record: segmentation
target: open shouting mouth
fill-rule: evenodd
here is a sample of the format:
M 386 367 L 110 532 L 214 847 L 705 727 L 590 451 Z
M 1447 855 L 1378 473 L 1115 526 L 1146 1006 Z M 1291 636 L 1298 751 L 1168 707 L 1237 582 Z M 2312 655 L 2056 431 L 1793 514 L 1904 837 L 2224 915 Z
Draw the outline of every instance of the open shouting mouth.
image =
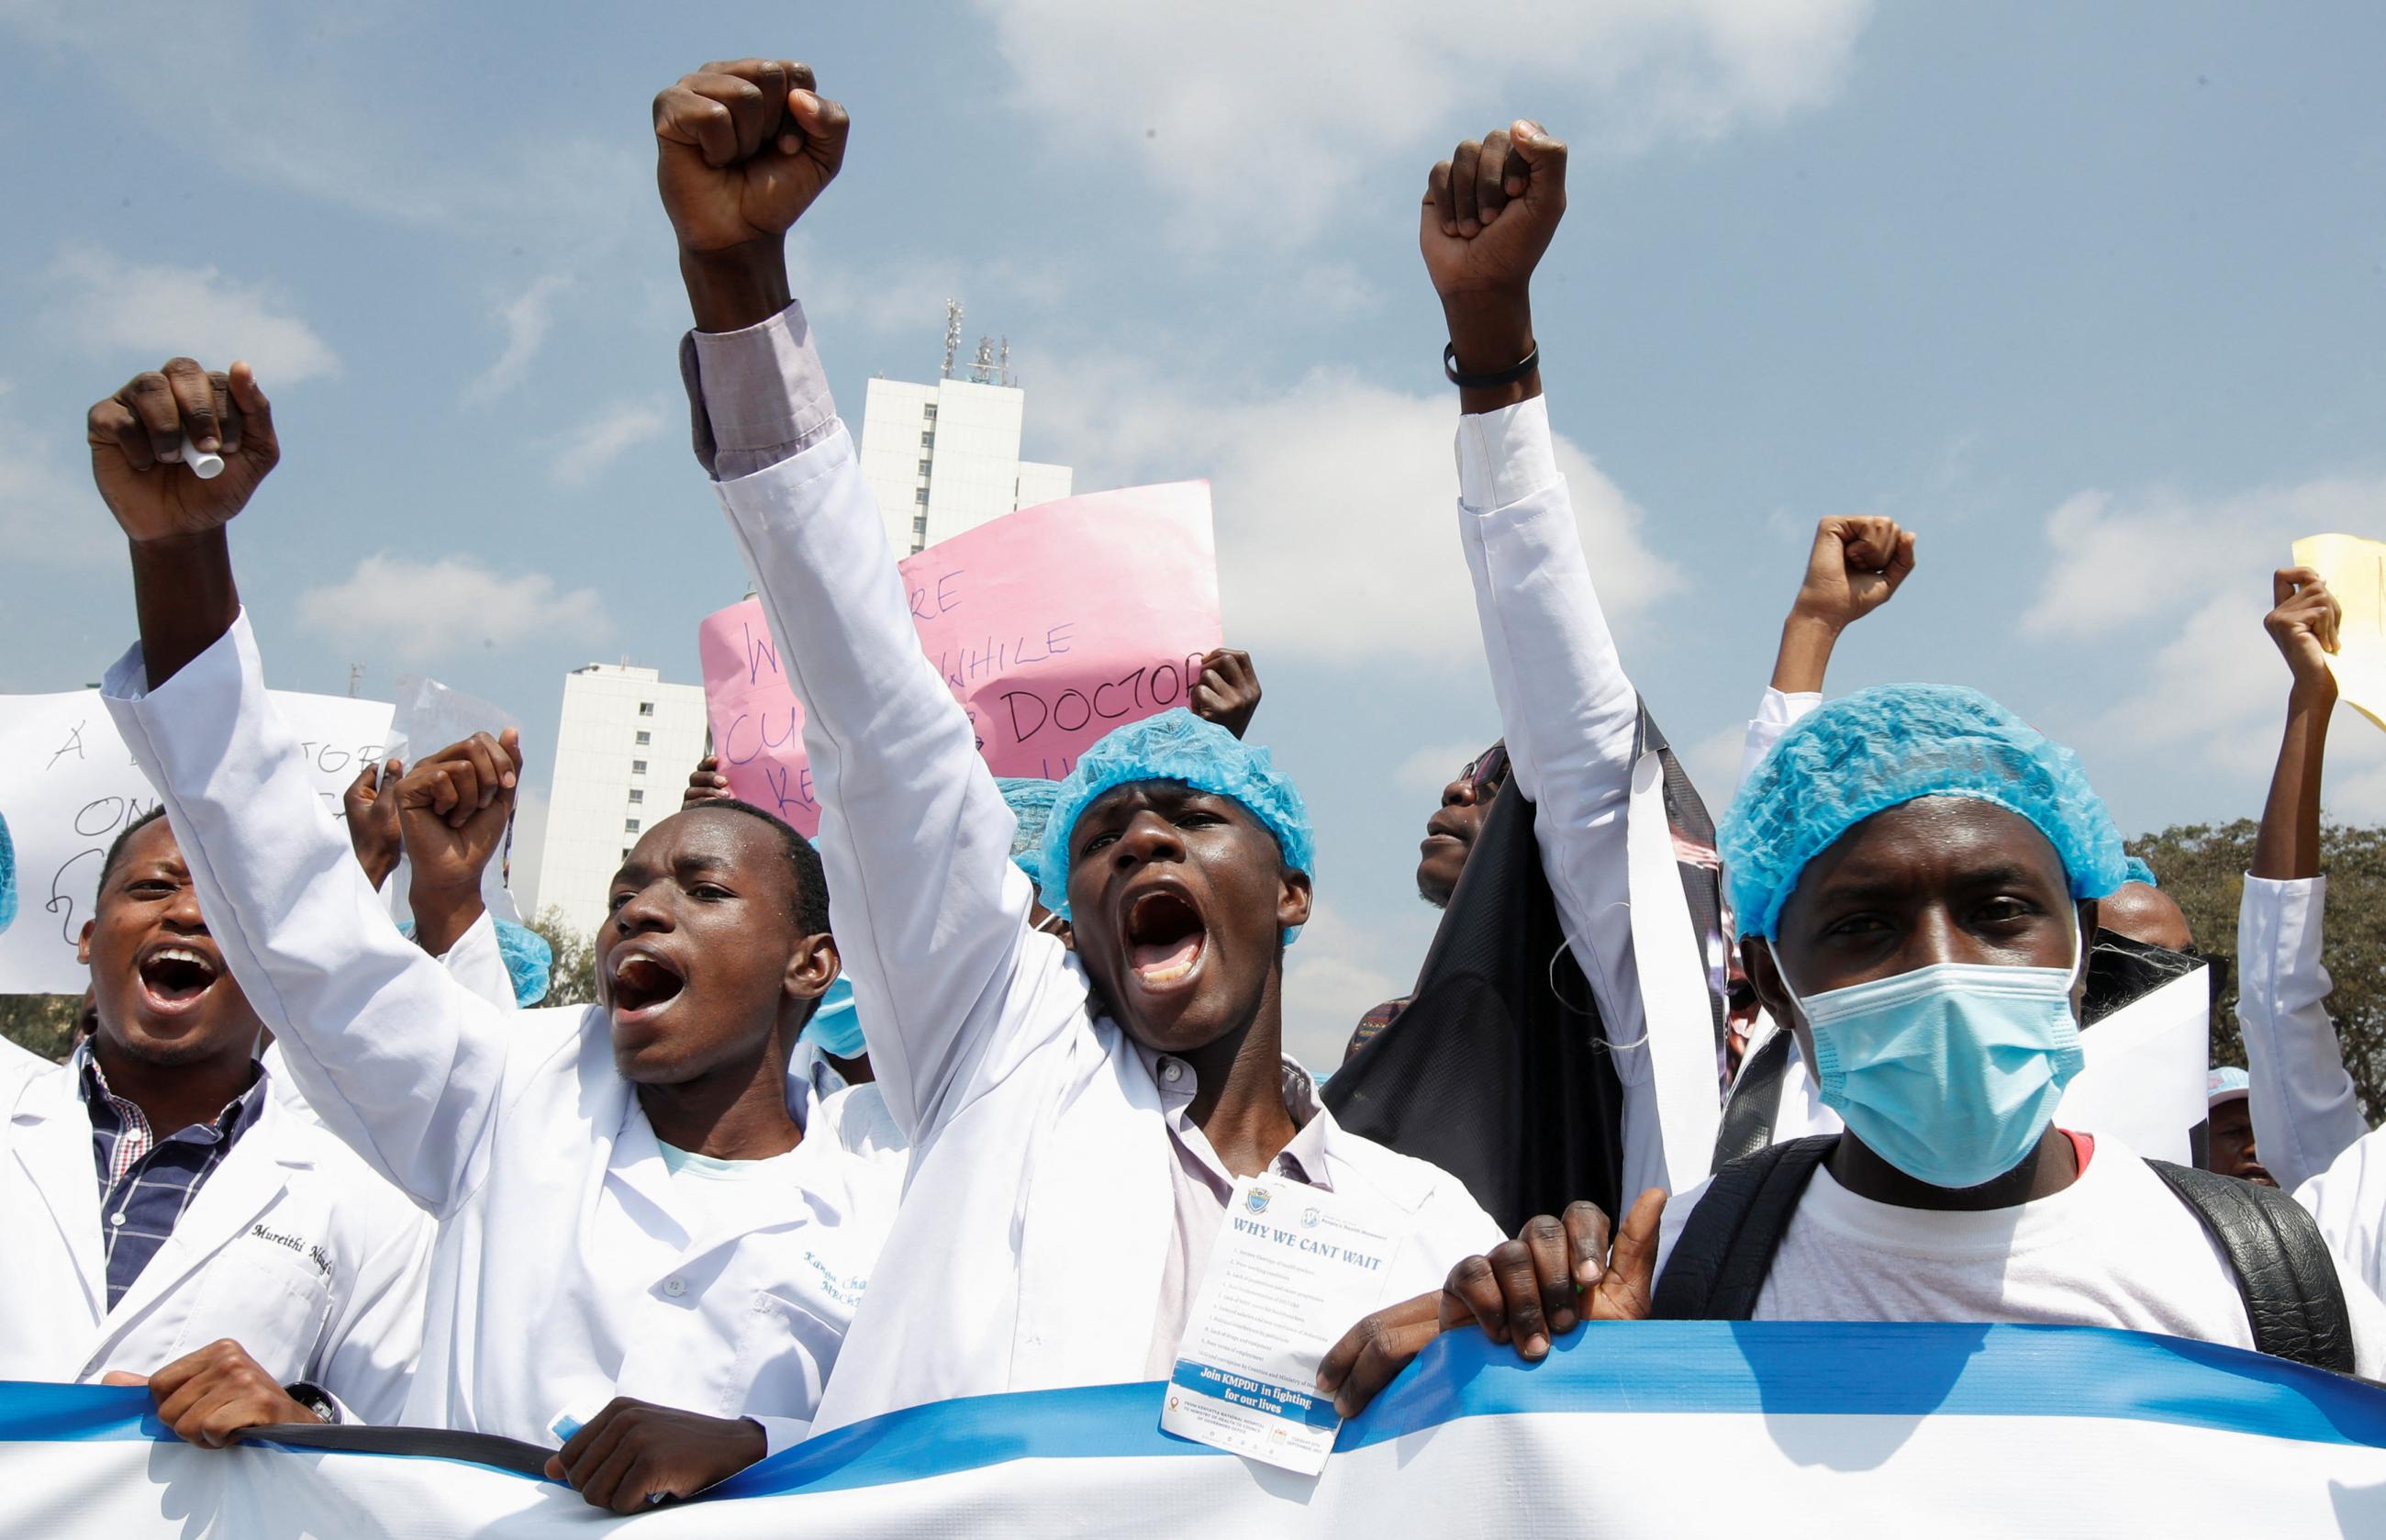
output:
M 1187 895 L 1171 885 L 1148 889 L 1129 901 L 1122 928 L 1130 970 L 1147 990 L 1162 990 L 1186 983 L 1196 973 L 1206 953 L 1207 930 L 1197 906 Z
M 158 944 L 144 950 L 138 961 L 138 974 L 144 1007 L 155 1014 L 170 1016 L 194 1009 L 223 972 L 220 959 L 210 953 L 182 943 Z
M 684 990 L 686 980 L 677 964 L 642 947 L 627 946 L 617 949 L 609 960 L 609 990 L 613 1019 L 618 1025 L 647 1021 L 664 1010 Z

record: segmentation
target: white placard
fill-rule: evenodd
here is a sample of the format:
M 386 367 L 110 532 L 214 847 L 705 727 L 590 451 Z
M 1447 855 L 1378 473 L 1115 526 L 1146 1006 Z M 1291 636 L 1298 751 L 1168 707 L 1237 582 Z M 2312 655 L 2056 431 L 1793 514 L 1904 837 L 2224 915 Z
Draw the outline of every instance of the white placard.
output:
M 1330 1400 L 1316 1391 L 1315 1375 L 1324 1354 L 1350 1325 L 1377 1308 L 1398 1241 L 1375 1206 L 1286 1179 L 1248 1177 L 1237 1180 L 1190 1315 L 1163 1405 L 1160 1426 L 1169 1433 L 1307 1475 L 1323 1471 L 1341 1421 Z
M 88 970 L 75 960 L 76 937 L 91 915 L 100 865 L 108 845 L 128 822 L 157 805 L 157 797 L 119 734 L 96 690 L 0 697 L 0 808 L 16 851 L 17 914 L 0 936 L 0 994 L 81 994 Z M 342 817 L 341 795 L 363 761 L 379 757 L 390 725 L 392 706 L 370 700 L 273 692 L 280 709 L 302 742 L 311 776 L 332 816 Z
M 2063 1092 L 2055 1121 L 2067 1129 L 2113 1134 L 2142 1157 L 2194 1165 L 2192 1131 L 2206 1121 L 2212 977 L 2206 968 L 2198 966 L 2083 1030 L 2084 1066 Z

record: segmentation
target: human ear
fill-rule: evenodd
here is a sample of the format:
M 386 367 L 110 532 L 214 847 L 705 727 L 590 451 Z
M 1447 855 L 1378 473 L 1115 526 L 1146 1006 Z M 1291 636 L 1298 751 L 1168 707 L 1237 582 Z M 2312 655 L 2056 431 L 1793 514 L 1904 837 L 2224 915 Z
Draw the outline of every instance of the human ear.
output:
M 1287 871 L 1281 876 L 1277 920 L 1279 930 L 1289 930 L 1306 924 L 1311 917 L 1312 907 L 1312 881 L 1306 873 Z
M 1812 1064 L 1812 1044 L 1807 1024 L 1790 996 L 1768 942 L 1756 935 L 1744 935 L 1739 942 L 1742 965 L 1761 1006 L 1776 1023 L 1790 1028 L 1795 1033 L 1802 1052 Z
M 2084 1000 L 2088 981 L 2090 960 L 2099 931 L 2099 902 L 2094 899 L 2084 899 L 2077 902 L 2079 945 L 2071 993 L 2071 1004 L 2076 1018 L 2084 1021 Z
M 841 971 L 841 960 L 833 936 L 823 933 L 806 937 L 788 960 L 783 983 L 784 994 L 794 1001 L 816 1000 L 834 983 Z
M 91 941 L 95 926 L 95 920 L 86 920 L 79 933 L 77 944 L 77 959 L 79 964 L 88 966 L 91 960 Z

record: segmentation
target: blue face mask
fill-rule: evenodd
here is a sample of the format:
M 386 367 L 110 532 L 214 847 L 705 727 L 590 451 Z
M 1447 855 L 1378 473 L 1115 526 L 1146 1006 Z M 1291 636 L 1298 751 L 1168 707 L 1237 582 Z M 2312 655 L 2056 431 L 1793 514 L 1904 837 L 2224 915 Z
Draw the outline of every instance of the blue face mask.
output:
M 849 982 L 841 973 L 821 998 L 814 1014 L 802 1032 L 800 1040 L 811 1043 L 823 1052 L 839 1058 L 853 1058 L 864 1056 L 866 1045 L 861 1025 L 855 1008 Z
M 1811 1028 L 1820 1096 L 1864 1144 L 1903 1172 L 1933 1186 L 1961 1190 L 1987 1183 L 2017 1166 L 2050 1126 L 2063 1089 L 2082 1067 L 2083 1050 L 2070 999 L 2075 969 L 1942 963 L 1797 1000 Z

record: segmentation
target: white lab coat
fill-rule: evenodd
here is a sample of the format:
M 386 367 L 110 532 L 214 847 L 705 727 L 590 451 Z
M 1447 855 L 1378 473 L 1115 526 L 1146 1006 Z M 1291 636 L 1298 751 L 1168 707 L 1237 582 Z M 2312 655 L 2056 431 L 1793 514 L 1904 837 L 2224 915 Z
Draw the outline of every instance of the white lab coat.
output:
M 335 1140 L 267 1096 L 265 1108 L 205 1182 L 169 1237 L 114 1309 L 109 1309 L 93 1126 L 71 1064 L 19 1076 L 0 1100 L 0 1216 L 8 1238 L 0 1251 L 0 1378 L 89 1382 L 114 1369 L 145 1375 L 222 1337 L 236 1341 L 282 1384 L 309 1380 L 332 1393 L 350 1415 L 372 1421 L 396 1419 L 417 1361 L 432 1228 L 425 1217 Z
M 879 515 L 842 425 L 798 455 L 717 486 L 806 709 L 805 742 L 823 814 L 818 842 L 827 870 L 834 924 L 885 1102 L 915 1146 L 905 1202 L 818 1415 L 823 1429 L 929 1400 L 986 1393 L 1143 1380 L 1174 1222 L 1173 1148 L 1157 1085 L 1123 1031 L 1098 1012 L 1077 959 L 1028 923 L 1033 891 L 1009 856 L 1014 820 L 978 755 L 968 719 L 921 650 Z M 1329 1186 L 1387 1206 L 1406 1238 L 1383 1297 L 1399 1299 L 1439 1285 L 1450 1265 L 1502 1237 L 1455 1178 L 1329 1125 L 1323 1137 Z
M 170 809 L 212 933 L 324 1125 L 440 1220 L 420 1368 L 405 1421 L 550 1443 L 559 1413 L 584 1418 L 618 1394 L 717 1417 L 753 1416 L 775 1450 L 803 1435 L 899 1192 L 903 1153 L 875 1096 L 832 1098 L 778 1177 L 750 1188 L 751 1210 L 710 1230 L 682 1219 L 705 1205 L 675 1188 L 633 1088 L 613 1067 L 608 1015 L 595 1007 L 510 1012 L 478 997 L 398 933 L 304 776 L 298 743 L 268 696 L 247 618 L 159 688 L 149 692 L 138 646 L 111 670 L 104 692 L 119 727 Z
M 2262 1164 L 2311 1213 L 2338 1255 L 2357 1266 L 2373 1291 L 2386 1291 L 2386 1132 L 2367 1129 L 2326 1001 L 2333 986 L 2322 961 L 2326 878 L 2279 881 L 2245 878 L 2239 925 L 2239 1016 L 2251 1079 L 2250 1113 Z
M 485 911 L 439 960 L 454 978 L 477 995 L 506 1010 L 517 1008 L 513 989 L 499 949 L 493 916 Z M 269 1090 L 285 1109 L 310 1121 L 320 1121 L 288 1069 L 286 1058 L 278 1041 L 270 1045 L 259 1058 L 269 1076 Z
M 1644 1189 L 1684 1187 L 1708 1174 L 1721 1113 L 1713 998 L 1676 865 L 1654 753 L 1639 754 L 1639 697 L 1622 665 L 1600 602 L 1565 481 L 1558 471 L 1545 402 L 1538 397 L 1492 412 L 1462 417 L 1458 433 L 1459 526 L 1515 786 L 1536 805 L 1535 835 L 1570 950 L 1593 991 L 1622 1094 L 1622 1201 L 1627 1205 Z

